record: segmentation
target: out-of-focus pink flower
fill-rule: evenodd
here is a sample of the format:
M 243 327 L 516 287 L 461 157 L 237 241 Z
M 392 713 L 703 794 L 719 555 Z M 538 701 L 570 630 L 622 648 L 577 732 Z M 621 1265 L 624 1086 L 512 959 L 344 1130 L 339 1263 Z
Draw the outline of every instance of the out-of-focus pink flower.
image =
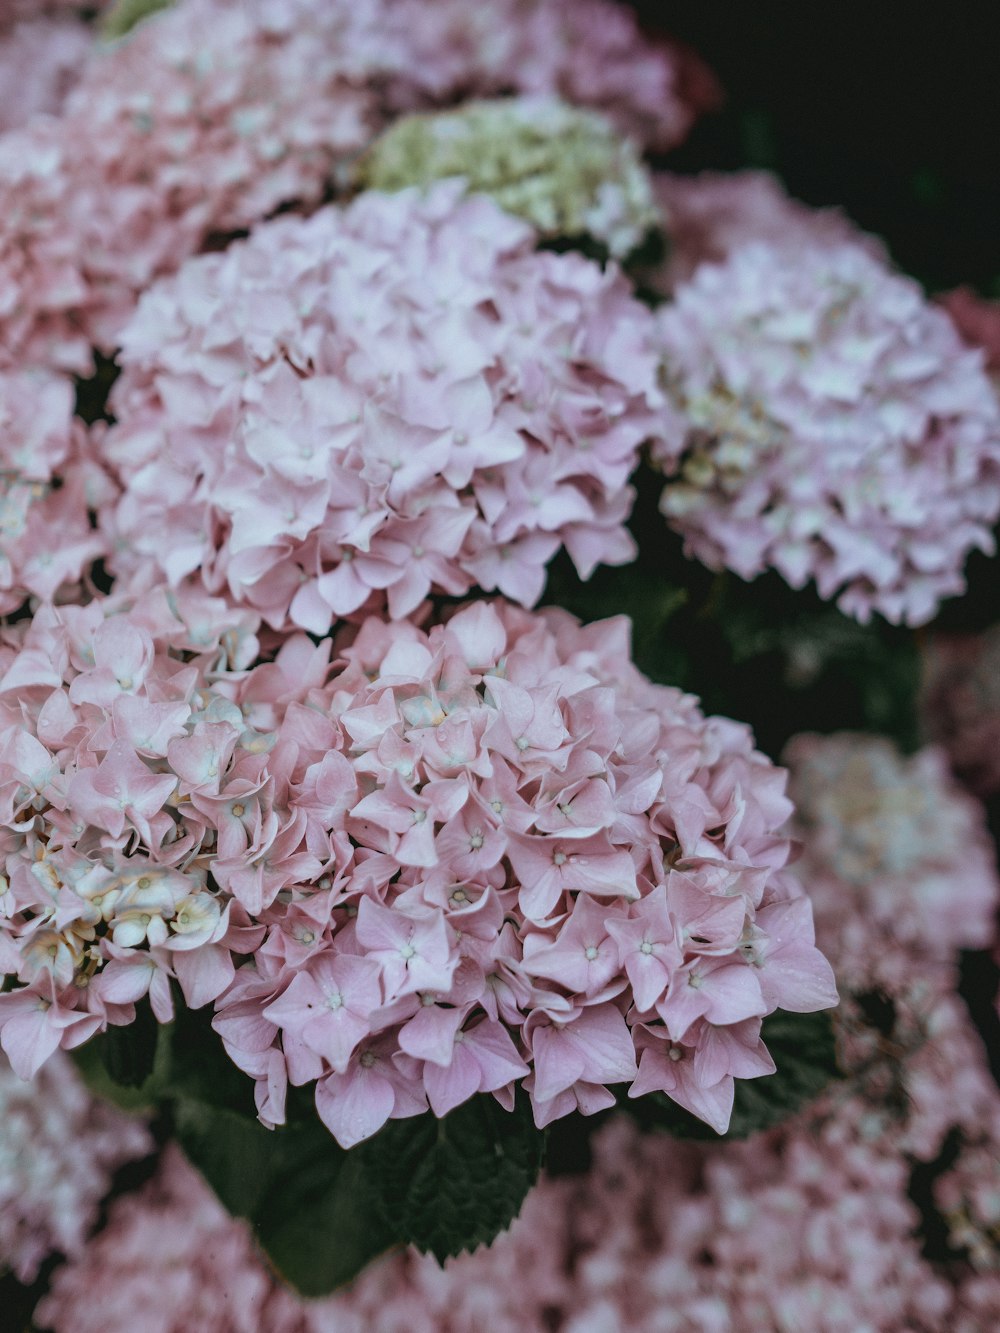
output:
M 607 111 L 624 131 L 645 143 L 667 148 L 685 135 L 698 107 L 680 90 L 679 67 L 685 64 L 668 46 L 647 42 L 627 10 L 606 0 L 503 0 L 472 8 L 461 0 L 244 0 L 180 0 L 89 60 L 59 119 L 33 122 L 0 146 L 0 365 L 26 362 L 86 372 L 92 344 L 112 352 L 140 291 L 218 235 L 244 229 L 290 203 L 313 208 L 384 125 L 402 111 L 515 91 L 553 94 Z
M 106 541 L 91 525 L 90 514 L 113 502 L 117 490 L 94 457 L 93 444 L 82 423 L 73 417 L 73 385 L 66 377 L 41 370 L 0 371 L 0 614 L 13 614 L 32 598 L 42 601 L 68 596 L 98 557 L 107 553 Z
M 904 758 L 888 740 L 857 734 L 795 737 L 783 756 L 792 771 L 791 790 L 795 804 L 794 831 L 804 845 L 796 870 L 808 882 L 820 936 L 839 960 L 849 948 L 847 941 L 835 949 L 834 938 L 867 920 L 874 930 L 890 928 L 895 938 L 938 960 L 947 960 L 960 948 L 986 948 L 993 940 L 1000 893 L 995 858 L 982 807 L 953 781 L 943 752 L 929 748 Z
M 653 176 L 654 187 L 669 245 L 665 263 L 647 279 L 657 291 L 666 294 L 690 279 L 700 263 L 722 263 L 739 247 L 756 242 L 778 245 L 786 252 L 801 245 L 862 245 L 877 259 L 886 260 L 885 248 L 877 238 L 864 234 L 839 209 L 813 209 L 788 196 L 777 177 L 765 171 L 708 172 L 691 177 L 662 171 Z
M 963 566 L 970 549 L 993 550 L 992 526 L 1000 510 L 1000 405 L 983 370 L 981 355 L 963 347 L 949 318 L 926 302 L 916 284 L 893 273 L 860 246 L 750 244 L 736 248 L 722 264 L 703 264 L 659 313 L 668 394 L 685 425 L 683 446 L 667 431 L 652 451 L 670 478 L 660 504 L 669 522 L 684 535 L 687 550 L 713 568 L 728 567 L 747 580 L 773 567 L 795 588 L 814 578 L 820 594 L 864 622 L 877 611 L 893 622 L 922 623 L 933 617 L 940 601 L 964 588 Z
M 277 1286 L 264 1267 L 247 1224 L 228 1217 L 213 1194 L 174 1146 L 166 1151 L 157 1175 L 142 1191 L 117 1200 L 111 1209 L 108 1225 L 87 1249 L 88 1261 L 60 1267 L 51 1290 L 37 1310 L 39 1318 L 56 1329 L 66 1328 L 71 1309 L 80 1309 L 80 1331 L 141 1329 L 146 1333 L 302 1333 L 304 1317 L 297 1300 Z M 113 1267 L 117 1279 L 107 1282 L 109 1267 Z
M 973 347 L 980 348 L 985 354 L 987 367 L 994 380 L 1000 375 L 1000 302 L 987 300 L 977 295 L 972 288 L 963 286 L 937 296 L 936 300 L 949 314 L 964 342 Z
M 5 31 L 0 30 L 0 133 L 29 122 L 37 114 L 59 114 L 69 92 L 79 78 L 83 64 L 90 56 L 95 40 L 92 28 L 74 17 L 58 18 L 34 17 Z
M 0 1267 L 12 1271 L 21 1282 L 33 1282 L 43 1262 L 53 1253 L 74 1257 L 83 1251 L 102 1199 L 111 1184 L 111 1175 L 120 1165 L 151 1150 L 152 1144 L 144 1124 L 91 1097 L 65 1055 L 52 1059 L 30 1084 L 20 1080 L 0 1055 L 0 1237 Z

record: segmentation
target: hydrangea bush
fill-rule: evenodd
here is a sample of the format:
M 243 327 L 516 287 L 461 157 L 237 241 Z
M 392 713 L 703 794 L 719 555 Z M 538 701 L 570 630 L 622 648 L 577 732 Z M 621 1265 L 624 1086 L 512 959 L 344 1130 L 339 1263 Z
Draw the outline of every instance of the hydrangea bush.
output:
M 997 855 L 980 797 L 994 793 L 988 666 L 966 666 L 968 637 L 928 623 L 992 550 L 1000 503 L 1000 426 L 989 319 L 967 292 L 934 303 L 838 210 L 809 210 L 763 173 L 682 175 L 662 160 L 720 94 L 695 54 L 649 35 L 613 0 L 508 0 L 475 9 L 451 0 L 122 0 L 102 5 L 0 6 L 0 1283 L 0 1298 L 47 1330 L 525 1329 L 971 1329 L 1000 1309 L 996 1195 L 983 1183 L 997 1154 L 1000 1097 L 985 1054 L 995 998 L 963 980 L 996 944 Z

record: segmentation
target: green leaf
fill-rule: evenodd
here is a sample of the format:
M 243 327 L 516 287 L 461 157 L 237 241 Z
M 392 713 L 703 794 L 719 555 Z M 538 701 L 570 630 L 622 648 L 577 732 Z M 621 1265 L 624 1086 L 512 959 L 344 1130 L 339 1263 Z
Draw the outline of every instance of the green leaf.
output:
M 345 1153 L 318 1119 L 314 1123 L 275 1131 L 279 1144 L 268 1186 L 254 1216 L 258 1239 L 280 1276 L 306 1297 L 320 1297 L 351 1281 L 369 1262 L 399 1242 L 397 1234 L 381 1212 L 367 1175 L 367 1155 L 358 1149 Z
M 761 1078 L 736 1080 L 734 1107 L 726 1139 L 742 1139 L 781 1123 L 817 1096 L 838 1075 L 833 1024 L 829 1012 L 801 1014 L 778 1011 L 764 1021 L 762 1034 L 777 1067 L 776 1073 Z M 660 1092 L 633 1100 L 622 1099 L 621 1105 L 645 1128 L 663 1130 L 679 1138 L 716 1140 L 720 1137 L 712 1128 Z
M 104 1068 L 112 1082 L 127 1088 L 136 1089 L 142 1088 L 152 1074 L 158 1045 L 159 1026 L 147 998 L 136 1003 L 134 1021 L 127 1025 L 108 1027 L 98 1047 Z
M 253 1219 L 264 1199 L 275 1162 L 281 1150 L 280 1141 L 282 1131 L 269 1131 L 257 1120 L 229 1109 L 215 1106 L 187 1097 L 177 1097 L 174 1102 L 174 1127 L 176 1136 L 189 1160 L 198 1169 L 229 1212 L 236 1216 Z
M 209 1009 L 192 1010 L 178 1002 L 170 1046 L 169 1079 L 164 1084 L 164 1095 L 178 1096 L 239 1113 L 255 1120 L 254 1081 L 236 1066 L 226 1053 L 222 1040 L 212 1027 L 212 1013 Z
M 321 1297 L 354 1278 L 368 1262 L 397 1242 L 395 1231 L 384 1219 L 366 1176 L 366 1159 L 360 1151 L 345 1152 L 315 1115 L 270 1131 L 255 1119 L 225 1107 L 181 1096 L 175 1100 L 175 1131 L 182 1148 L 230 1213 L 252 1222 L 258 1241 L 279 1275 L 305 1297 Z
M 106 1048 L 116 1040 L 117 1033 L 128 1033 L 128 1028 L 112 1028 L 71 1052 L 74 1062 L 88 1089 L 95 1095 L 111 1102 L 126 1112 L 148 1112 L 155 1109 L 168 1083 L 171 1025 L 157 1025 L 154 1032 L 155 1046 L 152 1065 L 146 1077 L 138 1083 L 129 1085 L 115 1079 L 109 1071 L 122 1056 L 121 1050 L 108 1053 Z
M 400 1239 L 436 1256 L 438 1261 L 489 1242 L 511 1224 L 538 1175 L 544 1154 L 545 1135 L 535 1128 L 527 1098 L 520 1093 L 513 1112 L 505 1112 L 491 1096 L 478 1095 L 439 1120 L 430 1115 L 390 1122 L 363 1150 L 369 1176 L 384 1212 Z

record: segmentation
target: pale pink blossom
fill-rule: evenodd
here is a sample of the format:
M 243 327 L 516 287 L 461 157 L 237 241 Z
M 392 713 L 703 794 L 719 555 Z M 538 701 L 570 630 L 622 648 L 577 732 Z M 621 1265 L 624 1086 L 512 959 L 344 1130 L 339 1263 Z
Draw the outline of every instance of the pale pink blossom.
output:
M 877 239 L 862 233 L 838 208 L 813 209 L 788 196 L 777 178 L 766 171 L 719 172 L 705 171 L 693 177 L 662 171 L 653 176 L 654 189 L 669 243 L 666 261 L 647 279 L 656 290 L 665 295 L 690 278 L 701 263 L 723 263 L 736 248 L 755 242 L 779 245 L 785 253 L 800 245 L 862 244 L 876 259 L 886 259 L 885 249 Z
M 124 483 L 122 499 L 109 523 L 116 547 L 114 569 L 133 584 L 165 575 L 174 586 L 186 578 L 258 610 L 275 629 L 292 624 L 323 634 L 336 617 L 387 606 L 393 619 L 411 615 L 431 591 L 462 594 L 475 583 L 530 605 L 542 594 L 545 564 L 564 543 L 584 577 L 600 562 L 622 563 L 635 552 L 624 526 L 632 493 L 627 483 L 663 398 L 656 384 L 652 316 L 632 296 L 622 275 L 574 255 L 536 254 L 532 228 L 450 181 L 421 193 L 365 194 L 347 208 L 270 222 L 223 254 L 200 257 L 148 292 L 122 335 L 122 375 L 111 396 L 117 421 L 103 441 L 102 455 Z
M 971 549 L 993 551 L 992 527 L 1000 510 L 1000 407 L 977 352 L 964 348 L 948 316 L 925 301 L 916 283 L 894 273 L 859 244 L 748 244 L 735 248 L 722 263 L 702 264 L 659 313 L 664 372 L 676 419 L 653 446 L 653 456 L 669 476 L 660 507 L 691 553 L 713 568 L 727 568 L 748 580 L 773 567 L 795 588 L 813 579 L 821 596 L 864 622 L 876 611 L 891 621 L 919 624 L 932 618 L 941 600 L 964 590 L 963 565 Z
M 72 595 L 96 559 L 107 553 L 107 542 L 90 523 L 90 516 L 116 497 L 113 483 L 94 458 L 93 443 L 81 422 L 73 417 L 73 385 L 66 377 L 38 369 L 0 371 L 0 614 L 10 615 L 31 600 L 47 601 Z
M 565 612 L 528 613 L 500 603 L 475 602 L 428 629 L 372 617 L 318 643 L 300 634 L 272 638 L 270 661 L 254 617 L 192 589 L 158 588 L 133 601 L 125 595 L 44 609 L 0 638 L 0 835 L 5 858 L 0 960 L 10 982 L 0 998 L 0 1041 L 19 1072 L 30 1077 L 57 1050 L 133 1020 L 138 1003 L 169 1023 L 177 987 L 190 1007 L 215 1004 L 215 1024 L 233 1061 L 254 1079 L 260 1118 L 280 1125 L 287 1086 L 314 1085 L 318 1113 L 345 1147 L 373 1135 L 388 1118 L 447 1111 L 479 1091 L 510 1107 L 516 1083 L 525 1082 L 539 1126 L 579 1108 L 589 1115 L 611 1104 L 617 1084 L 647 1085 L 660 1057 L 673 1070 L 680 1042 L 689 1060 L 681 1078 L 653 1082 L 724 1130 L 736 1080 L 771 1072 L 758 1020 L 775 1009 L 818 1010 L 837 1001 L 831 970 L 813 941 L 809 902 L 783 869 L 791 847 L 780 831 L 791 811 L 782 778 L 738 723 L 703 717 L 694 698 L 646 681 L 630 663 L 626 620 L 583 627 Z
M 808 882 L 819 930 L 828 950 L 841 931 L 848 938 L 859 920 L 892 932 L 895 938 L 934 959 L 949 959 L 958 948 L 985 948 L 993 941 L 1000 891 L 995 858 L 982 807 L 953 781 L 942 752 L 930 747 L 906 758 L 885 738 L 846 733 L 826 737 L 802 735 L 793 739 L 784 754 L 792 772 L 791 789 L 796 806 L 793 829 L 804 845 L 797 871 Z
M 91 54 L 95 39 L 93 31 L 87 24 L 74 17 L 38 17 L 37 7 L 32 7 L 31 17 L 0 33 L 0 133 L 28 122 L 37 115 L 59 113 L 70 91 L 77 81 L 84 63 Z
M 119 1166 L 152 1150 L 152 1143 L 142 1120 L 124 1115 L 89 1095 L 68 1058 L 60 1056 L 50 1061 L 31 1083 L 24 1082 L 0 1059 L 0 1265 L 23 1282 L 33 1282 L 43 1262 L 54 1252 L 73 1258 L 83 1252 L 98 1216 L 100 1202 L 110 1187 L 112 1174 Z
M 514 91 L 554 94 L 607 111 L 623 130 L 644 143 L 667 148 L 684 137 L 704 98 L 684 90 L 692 58 L 644 38 L 630 12 L 606 0 L 505 0 L 473 8 L 458 0 L 284 0 L 180 0 L 88 59 L 59 119 L 35 121 L 0 144 L 0 288 L 0 360 L 87 370 L 91 344 L 112 352 L 139 292 L 216 237 L 248 227 L 290 203 L 311 209 L 343 181 L 359 151 L 399 112 Z M 6 12 L 8 19 L 37 15 L 37 7 L 19 4 Z

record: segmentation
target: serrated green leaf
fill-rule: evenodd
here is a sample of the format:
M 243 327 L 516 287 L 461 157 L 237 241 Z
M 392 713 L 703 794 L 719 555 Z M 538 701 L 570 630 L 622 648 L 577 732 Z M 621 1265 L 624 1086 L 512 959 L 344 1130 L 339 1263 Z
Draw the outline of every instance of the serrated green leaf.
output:
M 774 1126 L 789 1118 L 820 1093 L 838 1075 L 833 1024 L 829 1012 L 801 1014 L 778 1011 L 763 1022 L 762 1034 L 777 1068 L 776 1073 L 755 1079 L 736 1079 L 733 1112 L 725 1139 L 741 1139 Z M 644 1128 L 663 1130 L 678 1138 L 717 1141 L 720 1136 L 709 1126 L 662 1093 L 653 1093 L 634 1100 L 622 1099 L 621 1103 Z
M 480 1094 L 439 1120 L 429 1115 L 391 1122 L 365 1148 L 365 1164 L 385 1217 L 401 1240 L 435 1256 L 439 1261 L 491 1241 L 517 1217 L 526 1194 L 537 1179 L 544 1153 L 544 1134 L 535 1128 L 526 1096 L 519 1096 L 513 1112 L 507 1113 L 490 1097 Z

